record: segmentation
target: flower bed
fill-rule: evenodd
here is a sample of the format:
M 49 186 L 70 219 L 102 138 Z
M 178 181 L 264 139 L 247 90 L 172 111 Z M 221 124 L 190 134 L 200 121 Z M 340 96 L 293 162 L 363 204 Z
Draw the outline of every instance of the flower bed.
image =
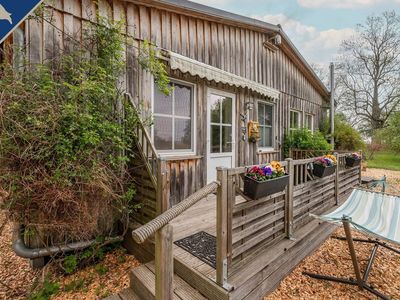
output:
M 259 166 L 254 166 L 248 169 L 245 175 L 244 180 L 244 194 L 251 198 L 255 200 L 284 190 L 287 185 L 289 181 L 289 176 L 286 174 L 284 169 L 279 162 L 273 161 L 269 165 Z
M 321 178 L 332 175 L 334 173 L 335 173 L 337 162 L 336 157 L 333 155 L 327 155 L 318 158 L 314 161 L 313 166 L 313 175 Z

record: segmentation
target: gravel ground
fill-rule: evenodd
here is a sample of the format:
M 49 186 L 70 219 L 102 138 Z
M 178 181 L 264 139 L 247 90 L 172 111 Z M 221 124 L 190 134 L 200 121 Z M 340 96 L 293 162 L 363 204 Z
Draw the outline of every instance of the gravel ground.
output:
M 265 299 L 271 300 L 280 299 L 374 299 L 370 294 L 345 285 L 315 280 L 302 275 L 303 271 L 317 272 L 329 275 L 342 276 L 353 276 L 351 262 L 345 242 L 329 239 L 314 253 L 305 260 L 286 278 L 282 282 L 276 291 Z M 128 286 L 128 270 L 140 264 L 133 257 L 118 249 L 106 255 L 105 260 L 101 263 L 102 267 L 101 272 L 94 266 L 83 269 L 72 275 L 67 276 L 57 273 L 53 274 L 52 278 L 60 284 L 60 292 L 51 299 L 62 300 L 98 299 L 118 292 Z M 17 257 L 11 249 L 11 225 L 6 222 L 4 213 L 0 211 L 0 299 L 26 299 L 34 282 L 43 278 L 43 271 L 32 271 L 27 260 Z M 370 276 L 370 282 L 382 291 L 396 299 L 400 299 L 400 256 L 384 249 L 380 249 Z M 388 176 L 388 182 L 400 190 L 400 172 L 374 169 L 369 169 L 364 175 L 378 178 L 384 175 Z M 371 245 L 364 245 L 357 243 L 356 247 L 361 259 L 361 265 L 364 270 L 371 249 Z M 338 229 L 336 234 L 343 235 L 342 230 Z M 74 286 L 71 291 L 65 291 Z
M 265 300 L 292 299 L 376 299 L 376 297 L 369 293 L 352 286 L 313 279 L 301 274 L 305 271 L 333 276 L 350 277 L 355 277 L 346 241 L 339 241 L 335 239 L 328 239 L 322 246 L 300 264 L 289 276 L 284 279 L 274 293 L 265 298 Z M 379 290 L 395 299 L 400 299 L 400 255 L 386 249 L 379 247 L 376 259 L 369 278 L 369 282 Z M 400 190 L 400 172 L 377 169 L 369 169 L 362 175 L 379 178 L 386 174 L 390 185 Z M 355 243 L 356 250 L 359 257 L 362 271 L 365 270 L 372 246 L 367 244 Z M 343 228 L 339 228 L 334 235 L 344 236 Z M 357 232 L 353 231 L 353 236 L 366 237 Z

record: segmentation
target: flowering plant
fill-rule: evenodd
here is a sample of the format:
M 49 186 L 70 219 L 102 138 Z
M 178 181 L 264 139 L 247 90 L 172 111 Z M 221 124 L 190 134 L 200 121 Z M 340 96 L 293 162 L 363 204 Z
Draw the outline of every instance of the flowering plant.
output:
M 326 155 L 325 155 L 322 157 L 317 158 L 314 162 L 314 164 L 323 165 L 321 166 L 327 167 L 336 165 L 337 163 L 336 157 L 333 155 L 328 155 L 330 154 Z
M 357 160 L 361 159 L 361 155 L 358 153 L 355 152 L 347 156 L 352 158 L 356 160 Z
M 254 180 L 259 181 L 265 181 L 276 178 L 281 177 L 285 175 L 285 170 L 279 162 L 275 161 L 274 161 L 270 163 L 271 164 L 260 166 L 254 166 L 248 169 L 246 173 L 246 176 Z

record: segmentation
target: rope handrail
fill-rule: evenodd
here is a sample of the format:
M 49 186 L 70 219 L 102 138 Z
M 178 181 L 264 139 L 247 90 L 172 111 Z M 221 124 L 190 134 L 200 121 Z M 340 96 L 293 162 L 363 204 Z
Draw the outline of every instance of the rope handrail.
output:
M 157 231 L 166 225 L 171 221 L 202 199 L 210 194 L 215 192 L 220 184 L 219 182 L 214 181 L 191 195 L 175 206 L 169 209 L 151 221 L 144 225 L 139 228 L 132 231 L 132 236 L 135 241 L 139 244 L 144 242 L 152 235 Z

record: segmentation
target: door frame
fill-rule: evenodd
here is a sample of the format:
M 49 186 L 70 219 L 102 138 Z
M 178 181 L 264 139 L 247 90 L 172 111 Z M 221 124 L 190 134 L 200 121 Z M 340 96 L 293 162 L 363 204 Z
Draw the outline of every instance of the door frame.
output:
M 236 167 L 236 94 L 217 89 L 207 87 L 207 100 L 206 98 L 207 122 L 206 124 L 207 128 L 206 150 L 207 158 L 207 166 L 206 170 L 207 178 L 208 183 L 208 169 L 211 157 L 212 158 L 225 157 L 227 152 L 222 153 L 212 154 L 210 150 L 211 136 L 211 119 L 209 103 L 211 93 L 212 94 L 216 94 L 224 97 L 228 97 L 232 99 L 232 153 L 232 168 Z

